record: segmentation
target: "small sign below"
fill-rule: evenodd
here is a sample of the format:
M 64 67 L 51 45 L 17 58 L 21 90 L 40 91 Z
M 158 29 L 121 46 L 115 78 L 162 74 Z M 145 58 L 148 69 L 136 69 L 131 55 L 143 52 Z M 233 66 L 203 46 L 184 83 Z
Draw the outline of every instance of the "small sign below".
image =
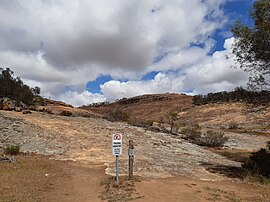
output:
M 112 154 L 115 156 L 121 155 L 122 153 L 122 134 L 118 133 L 116 134 L 112 134 Z

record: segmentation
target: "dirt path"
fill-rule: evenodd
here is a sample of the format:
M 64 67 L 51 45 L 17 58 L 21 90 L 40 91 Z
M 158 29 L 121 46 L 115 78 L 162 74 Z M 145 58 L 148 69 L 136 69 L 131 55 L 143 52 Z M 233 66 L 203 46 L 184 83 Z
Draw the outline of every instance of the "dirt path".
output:
M 22 156 L 16 157 L 17 163 L 0 163 L 0 202 L 19 202 L 21 201 L 28 202 L 98 202 L 108 200 L 101 200 L 100 196 L 106 192 L 110 195 L 111 189 L 105 189 L 106 183 L 111 177 L 104 174 L 104 166 L 96 165 L 92 165 L 89 167 L 82 166 L 79 162 L 72 162 L 51 160 L 46 157 L 38 155 Z M 228 180 L 216 182 L 212 181 L 205 181 L 182 177 L 166 178 L 146 178 L 140 177 L 135 182 L 135 193 L 141 198 L 133 200 L 140 202 L 176 202 L 180 201 L 189 202 L 212 201 L 251 202 L 270 202 L 270 186 L 250 183 L 244 183 L 238 180 Z M 126 201 L 129 199 L 123 192 L 128 191 L 134 187 L 126 186 L 131 183 L 124 183 L 125 187 L 119 187 L 117 192 L 113 192 L 112 201 L 117 198 L 115 201 Z M 120 177 L 120 183 L 123 183 L 123 177 Z M 117 197 L 117 194 L 122 194 L 121 198 Z
M 140 194 L 146 197 L 135 201 L 152 202 L 167 202 L 165 201 L 176 202 L 180 201 L 187 202 L 199 202 L 212 201 L 251 202 L 259 201 L 268 202 L 270 201 L 269 195 L 270 187 L 256 184 L 246 184 L 239 181 L 224 181 L 220 182 L 206 181 L 196 180 L 188 178 L 180 177 L 174 177 L 176 178 L 154 179 L 146 179 L 141 182 L 136 184 L 136 189 Z
M 91 201 L 95 202 L 99 202 L 101 201 L 98 197 L 101 192 L 102 192 L 103 188 L 101 185 L 102 180 L 108 177 L 104 174 L 105 166 L 99 166 L 85 167 L 77 165 L 73 163 L 68 165 L 62 170 L 71 177 L 63 179 L 60 177 L 54 189 L 48 193 L 47 192 L 44 201 L 49 202 L 53 202 L 57 201 L 62 202 L 76 202 L 74 201 L 83 202 L 87 202 Z

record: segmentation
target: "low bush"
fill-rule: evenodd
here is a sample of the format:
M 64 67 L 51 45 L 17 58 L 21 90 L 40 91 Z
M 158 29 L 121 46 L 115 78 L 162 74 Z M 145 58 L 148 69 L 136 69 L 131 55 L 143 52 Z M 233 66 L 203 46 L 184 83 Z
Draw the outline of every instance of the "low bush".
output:
M 72 114 L 72 112 L 68 111 L 63 111 L 59 114 L 62 116 L 71 116 Z
M 199 125 L 194 125 L 194 126 L 183 128 L 181 132 L 182 134 L 182 138 L 183 138 L 192 142 L 198 145 L 212 147 L 220 147 L 224 145 L 228 140 L 228 137 L 224 136 L 224 133 L 222 132 L 218 132 L 211 130 L 205 131 L 207 132 L 203 134 Z
M 256 152 L 253 152 L 249 158 L 248 161 L 243 164 L 242 167 L 247 170 L 248 173 L 255 176 L 259 176 L 263 177 L 270 178 L 270 140 L 267 145 L 267 148 L 262 148 Z
M 118 108 L 117 109 L 111 110 L 109 111 L 105 117 L 107 120 L 112 121 L 128 121 L 129 117 L 127 113 L 124 112 Z
M 201 138 L 199 139 L 197 143 L 202 146 L 215 147 L 220 147 L 224 145 L 228 140 L 228 137 L 224 136 L 224 133 L 222 132 L 217 132 L 212 130 L 208 130 L 207 132 L 203 134 Z
M 14 155 L 18 155 L 20 152 L 20 146 L 18 145 L 12 145 L 8 146 L 4 148 L 4 152 L 5 154 Z
M 183 136 L 184 139 L 190 140 L 194 142 L 198 141 L 201 137 L 202 133 L 201 133 L 199 125 L 193 125 L 195 126 L 190 126 L 182 129 L 181 132 Z

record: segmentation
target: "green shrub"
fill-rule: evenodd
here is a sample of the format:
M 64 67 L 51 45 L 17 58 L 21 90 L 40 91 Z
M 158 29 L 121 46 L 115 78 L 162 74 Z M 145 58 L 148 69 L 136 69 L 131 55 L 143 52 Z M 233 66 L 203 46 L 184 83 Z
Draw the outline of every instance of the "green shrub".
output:
M 228 140 L 228 137 L 224 136 L 224 133 L 222 132 L 217 132 L 212 130 L 208 130 L 197 142 L 199 145 L 203 146 L 216 147 L 220 147 L 224 145 Z
M 251 156 L 249 157 L 248 161 L 243 164 L 242 167 L 248 171 L 248 173 L 249 173 L 256 176 L 260 176 L 268 178 L 270 178 L 270 142 L 268 142 L 267 145 L 267 149 L 263 148 L 256 152 L 253 152 Z
M 72 114 L 72 112 L 68 111 L 63 111 L 59 114 L 62 116 L 71 116 Z
M 12 145 L 8 146 L 4 148 L 4 152 L 5 154 L 14 155 L 18 155 L 20 152 L 20 146 L 18 145 Z

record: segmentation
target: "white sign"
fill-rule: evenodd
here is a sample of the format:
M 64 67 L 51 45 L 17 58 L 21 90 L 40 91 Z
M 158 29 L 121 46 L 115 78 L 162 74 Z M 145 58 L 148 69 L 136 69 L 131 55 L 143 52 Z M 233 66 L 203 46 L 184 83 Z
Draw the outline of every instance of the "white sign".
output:
M 115 156 L 121 155 L 122 153 L 122 134 L 118 133 L 116 134 L 112 134 L 112 154 Z

